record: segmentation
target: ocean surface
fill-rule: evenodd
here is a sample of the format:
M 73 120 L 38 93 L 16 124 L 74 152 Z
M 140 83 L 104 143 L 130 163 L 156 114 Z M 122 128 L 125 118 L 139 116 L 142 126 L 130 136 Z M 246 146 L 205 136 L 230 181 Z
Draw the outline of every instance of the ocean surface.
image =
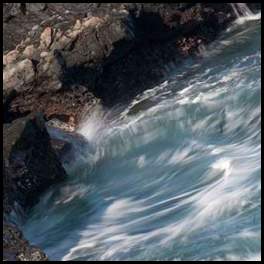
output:
M 39 203 L 31 210 L 22 228 L 26 238 L 46 252 L 51 260 L 261 260 L 261 27 L 260 14 L 239 18 L 209 46 L 201 50 L 197 58 L 188 60 L 180 66 L 164 65 L 167 75 L 159 85 L 137 96 L 130 105 L 120 106 L 110 109 L 95 109 L 93 113 L 83 121 L 78 132 L 86 138 L 88 147 L 83 146 L 79 151 L 77 160 L 65 166 L 70 176 L 66 181 L 49 189 L 41 198 Z

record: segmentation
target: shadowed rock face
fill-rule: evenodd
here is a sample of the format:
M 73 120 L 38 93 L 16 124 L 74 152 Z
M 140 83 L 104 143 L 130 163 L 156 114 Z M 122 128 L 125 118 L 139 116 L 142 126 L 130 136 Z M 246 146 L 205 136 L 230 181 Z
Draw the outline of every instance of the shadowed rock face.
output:
M 58 182 L 66 178 L 66 173 L 59 161 L 50 143 L 50 138 L 45 127 L 44 121 L 41 116 L 33 116 L 31 115 L 26 117 L 17 119 L 9 125 L 5 125 L 3 129 L 3 136 L 4 140 L 3 149 L 5 164 L 9 171 L 12 183 L 16 189 L 16 196 L 14 199 L 23 207 L 31 206 L 36 203 L 40 192 L 42 192 L 52 184 Z
M 3 211 L 5 220 L 3 228 L 4 228 L 3 240 L 4 244 L 4 259 L 11 260 L 47 260 L 47 256 L 36 247 L 31 246 L 23 236 L 16 225 L 10 223 L 8 219 L 10 212 L 15 210 L 15 204 L 18 204 L 21 208 L 26 209 L 38 202 L 39 195 L 53 184 L 65 179 L 66 173 L 60 162 L 58 157 L 55 153 L 51 146 L 50 139 L 45 126 L 44 121 L 41 116 L 30 115 L 26 117 L 17 119 L 10 124 L 4 124 L 3 131 L 3 137 L 4 141 L 3 148 L 3 178 L 4 188 Z
M 34 246 L 29 245 L 28 241 L 24 239 L 21 231 L 14 225 L 6 223 L 4 223 L 3 226 L 3 260 L 6 261 L 47 261 L 48 257 L 38 248 Z

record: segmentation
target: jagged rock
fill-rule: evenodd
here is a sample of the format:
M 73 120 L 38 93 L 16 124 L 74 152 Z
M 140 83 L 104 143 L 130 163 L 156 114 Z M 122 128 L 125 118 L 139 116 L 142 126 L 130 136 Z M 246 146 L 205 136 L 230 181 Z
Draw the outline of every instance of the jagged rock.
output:
M 75 125 L 76 125 L 74 121 L 74 117 L 71 116 L 69 119 L 69 121 L 67 120 L 68 122 L 67 123 L 62 121 L 58 119 L 52 119 L 47 122 L 46 125 L 49 125 L 47 126 L 58 128 L 65 131 L 72 132 L 75 130 Z
M 34 55 L 35 52 L 36 54 L 36 48 L 35 50 L 34 45 L 30 45 L 28 46 L 24 49 L 23 54 L 24 56 L 30 59 L 33 59 Z
M 169 4 L 152 3 L 140 4 L 129 4 L 110 3 L 97 5 L 91 4 L 86 12 L 90 12 L 89 17 L 81 18 L 71 13 L 65 22 L 65 26 L 60 26 L 56 14 L 53 20 L 45 20 L 43 26 L 47 24 L 44 30 L 35 36 L 35 42 L 39 41 L 40 45 L 34 57 L 35 78 L 29 73 L 32 82 L 29 86 L 26 81 L 19 81 L 16 77 L 17 71 L 12 68 L 8 71 L 4 70 L 4 86 L 15 89 L 19 93 L 10 102 L 8 108 L 11 116 L 17 112 L 20 116 L 29 111 L 44 111 L 46 117 L 56 114 L 64 114 L 63 104 L 65 109 L 71 109 L 71 115 L 78 119 L 75 114 L 81 109 L 80 104 L 73 100 L 63 100 L 69 97 L 70 93 L 78 94 L 79 90 L 72 87 L 85 87 L 85 90 L 91 92 L 107 106 L 111 106 L 121 101 L 127 101 L 140 92 L 154 85 L 164 77 L 164 70 L 161 65 L 178 63 L 185 57 L 198 51 L 200 47 L 213 40 L 216 36 L 232 19 L 232 11 L 230 6 L 226 4 L 185 4 L 181 3 Z M 62 13 L 64 6 L 57 5 L 52 7 L 57 10 L 59 16 L 64 17 Z M 82 107 L 90 102 L 82 100 Z M 62 96 L 58 104 L 57 95 Z M 47 9 L 43 13 L 49 12 L 49 4 Z M 47 97 L 53 98 L 47 102 Z M 73 7 L 69 4 L 69 9 Z M 72 17 L 76 18 L 71 21 Z
M 45 28 L 45 29 L 40 36 L 40 49 L 48 49 L 50 46 L 52 42 L 53 36 L 53 29 L 50 27 L 49 27 Z
M 18 228 L 18 227 L 13 224 L 7 223 L 4 222 L 3 227 L 3 260 L 6 261 L 47 261 L 48 259 L 47 255 L 44 253 L 37 247 L 30 245 L 28 241 L 24 238 L 22 233 Z
M 45 122 L 41 115 L 29 115 L 29 116 L 17 119 L 10 124 L 4 124 L 3 129 L 3 137 L 4 141 L 3 148 L 3 184 L 4 188 L 3 211 L 4 215 L 3 236 L 3 246 L 4 252 L 3 259 L 10 261 L 44 261 L 48 260 L 47 256 L 38 248 L 29 244 L 17 226 L 11 223 L 8 216 L 14 209 L 16 204 L 25 209 L 37 203 L 40 194 L 53 184 L 66 178 L 66 173 L 60 162 L 55 150 L 51 147 L 51 141 L 48 133 L 46 129 Z
M 23 207 L 27 207 L 37 202 L 40 193 L 42 192 L 52 184 L 58 182 L 66 178 L 66 173 L 53 150 L 50 143 L 50 138 L 48 134 L 42 117 L 38 115 L 30 115 L 26 117 L 17 119 L 8 125 L 4 126 L 3 131 L 4 144 L 3 147 L 3 155 L 5 160 L 5 164 L 11 178 L 11 182 L 13 190 L 16 190 L 16 195 L 13 199 Z
M 82 135 L 64 128 L 68 125 L 64 123 L 55 119 L 46 122 L 47 129 L 49 133 L 51 138 L 51 142 L 53 149 L 55 149 L 57 155 L 62 163 L 69 168 L 73 165 L 79 162 L 82 157 L 87 157 L 87 155 L 92 155 L 95 151 L 86 139 Z
M 6 121 L 29 112 L 43 111 L 47 119 L 51 118 L 55 115 L 73 116 L 77 120 L 85 107 L 96 97 L 101 99 L 102 104 L 109 106 L 129 100 L 138 93 L 149 88 L 166 77 L 166 64 L 175 65 L 187 56 L 194 55 L 205 45 L 214 39 L 220 31 L 226 27 L 234 18 L 230 5 L 223 3 L 200 4 L 196 3 L 176 3 L 172 4 L 150 3 L 141 4 L 137 3 L 105 3 L 101 4 L 68 4 L 67 8 L 62 4 L 48 4 L 46 10 L 39 13 L 40 17 L 49 14 L 51 6 L 54 14 L 52 19 L 44 19 L 40 24 L 41 31 L 30 41 L 41 43 L 33 60 L 8 64 L 6 57 L 2 59 L 6 62 L 4 73 L 5 98 L 11 98 L 6 105 Z M 14 97 L 9 97 L 9 89 L 18 92 Z M 23 66 L 28 70 L 28 75 L 23 72 Z M 86 14 L 85 18 L 81 17 L 82 12 Z M 91 92 L 94 96 L 87 96 Z M 22 78 L 17 78 L 22 73 Z
M 3 64 L 6 65 L 11 64 L 15 62 L 19 54 L 20 53 L 16 50 L 13 50 L 11 51 L 5 55 L 3 57 Z
M 22 91 L 26 89 L 27 85 L 28 84 L 34 81 L 35 75 L 34 66 L 31 60 L 30 59 L 26 59 L 19 62 L 15 65 L 10 67 L 5 68 L 3 74 L 3 85 L 5 90 L 14 89 L 17 91 Z

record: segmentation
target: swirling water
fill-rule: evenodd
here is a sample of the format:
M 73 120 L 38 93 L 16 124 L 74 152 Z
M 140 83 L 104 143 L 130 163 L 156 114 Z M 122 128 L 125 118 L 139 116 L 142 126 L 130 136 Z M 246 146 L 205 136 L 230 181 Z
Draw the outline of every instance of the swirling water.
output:
M 170 69 L 167 78 L 162 84 L 139 95 L 130 105 L 110 110 L 98 110 L 84 122 L 79 132 L 86 137 L 89 144 L 88 149 L 79 154 L 79 162 L 66 166 L 70 176 L 66 182 L 52 188 L 43 195 L 39 203 L 31 211 L 23 229 L 26 236 L 33 243 L 41 247 L 49 255 L 50 259 L 65 260 L 261 260 L 261 108 L 261 62 L 260 37 L 261 21 L 257 18 L 235 23 L 202 53 L 200 58 L 188 61 L 180 67 Z

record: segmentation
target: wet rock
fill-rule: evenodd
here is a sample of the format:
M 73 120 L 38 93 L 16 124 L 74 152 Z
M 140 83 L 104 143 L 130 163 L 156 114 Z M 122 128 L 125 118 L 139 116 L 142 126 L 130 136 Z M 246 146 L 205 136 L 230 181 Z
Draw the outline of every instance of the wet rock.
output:
M 36 93 L 40 93 L 59 90 L 62 86 L 63 84 L 61 80 L 61 76 L 63 75 L 65 68 L 65 63 L 59 52 L 55 51 L 56 52 L 41 52 L 40 57 L 41 55 L 41 58 L 36 68 L 37 74 L 38 74 L 38 78 L 36 84 Z
M 66 173 L 59 159 L 58 154 L 62 155 L 62 147 L 57 154 L 58 149 L 53 149 L 54 145 L 52 142 L 46 129 L 45 122 L 41 114 L 29 115 L 25 117 L 17 119 L 9 124 L 4 124 L 3 129 L 3 137 L 4 141 L 3 148 L 3 187 L 4 185 L 3 208 L 4 221 L 3 230 L 3 260 L 14 261 L 44 261 L 48 260 L 47 256 L 37 247 L 30 245 L 28 241 L 24 238 L 22 233 L 17 225 L 10 222 L 10 216 L 11 212 L 16 210 L 17 205 L 25 210 L 38 202 L 40 194 L 53 184 L 65 179 Z
M 14 192 L 15 190 L 13 186 L 9 169 L 6 165 L 6 162 L 3 158 L 3 171 L 2 169 L 3 175 L 3 187 L 4 185 L 3 192 L 3 213 L 4 215 L 8 215 L 12 210 L 12 208 L 14 200 Z
M 75 130 L 75 126 L 74 117 L 69 117 L 69 118 L 64 116 L 66 122 L 64 122 L 58 119 L 52 119 L 47 122 L 46 125 L 52 127 L 58 128 L 65 131 L 72 132 Z M 60 116 L 60 118 L 64 118 L 62 117 Z
M 51 139 L 51 144 L 53 148 L 54 149 L 56 154 L 60 160 L 61 161 L 63 162 L 65 157 L 72 149 L 72 144 L 64 140 L 58 139 Z
M 47 261 L 48 259 L 47 255 L 44 253 L 37 247 L 30 245 L 28 241 L 24 238 L 22 233 L 18 228 L 18 227 L 13 224 L 8 223 L 4 222 L 3 227 L 3 260 L 6 261 Z
M 23 207 L 28 207 L 34 204 L 38 201 L 39 194 L 45 190 L 51 185 L 66 178 L 66 173 L 50 144 L 50 138 L 48 134 L 42 117 L 38 115 L 30 115 L 26 117 L 18 119 L 3 128 L 3 136 L 4 140 L 3 151 L 6 166 L 9 172 L 9 177 L 11 177 L 12 188 L 16 190 L 16 196 L 13 200 L 17 202 Z
M 95 149 L 91 146 L 84 136 L 74 131 L 64 130 L 66 129 L 61 129 L 63 122 L 53 119 L 46 123 L 47 129 L 51 138 L 51 142 L 52 146 L 55 150 L 61 162 L 70 169 L 84 158 L 86 159 L 90 155 L 94 155 L 91 153 L 95 153 Z M 65 126 L 65 122 L 64 124 L 63 128 Z
M 45 116 L 48 120 L 50 119 L 57 118 L 62 121 L 66 122 L 70 122 L 70 117 L 73 117 L 75 125 L 78 124 L 81 118 L 86 111 L 95 105 L 100 104 L 100 100 L 97 98 L 84 87 L 77 85 L 64 90 L 59 90 L 52 92 L 47 89 L 47 90 L 42 93 L 25 94 L 18 96 L 15 95 L 11 103 L 7 103 L 6 117 L 5 118 L 6 121 L 13 119 L 13 116 L 17 116 L 17 113 L 25 114 L 31 112 L 43 112 Z M 8 99 L 8 96 L 5 96 L 6 100 Z M 67 117 L 62 119 L 61 118 L 62 116 Z

